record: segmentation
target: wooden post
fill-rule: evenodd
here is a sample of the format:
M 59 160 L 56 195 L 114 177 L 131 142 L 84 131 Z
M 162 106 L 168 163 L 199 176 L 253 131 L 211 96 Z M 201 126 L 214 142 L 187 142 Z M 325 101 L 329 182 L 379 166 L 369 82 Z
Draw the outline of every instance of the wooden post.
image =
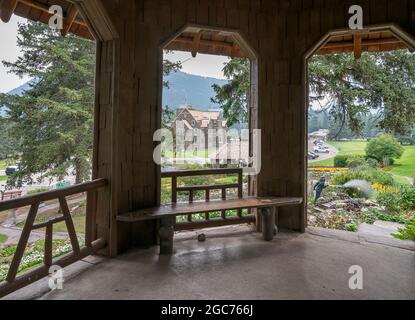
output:
M 167 217 L 162 219 L 161 218 L 159 231 L 160 243 L 160 255 L 168 254 L 172 254 L 173 252 L 173 247 L 174 225 L 174 217 Z
M 15 9 L 16 9 L 18 2 L 17 0 L 5 0 L 1 2 L 0 11 L 0 16 L 1 20 L 5 23 L 7 23 L 10 21 L 11 17 L 13 14 Z
M 262 216 L 262 229 L 263 239 L 266 241 L 272 241 L 274 237 L 275 231 L 275 218 L 274 209 L 272 208 L 264 208 L 261 210 Z

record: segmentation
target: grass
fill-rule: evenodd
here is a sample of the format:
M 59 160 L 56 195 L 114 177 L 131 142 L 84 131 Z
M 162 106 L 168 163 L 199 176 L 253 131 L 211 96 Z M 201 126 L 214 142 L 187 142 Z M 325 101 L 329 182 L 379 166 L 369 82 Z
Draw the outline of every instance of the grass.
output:
M 0 234 L 0 244 L 5 243 L 7 241 L 8 237 L 6 235 L 2 234 Z
M 6 176 L 0 176 L 0 182 L 7 181 L 8 177 Z
M 405 146 L 405 151 L 401 159 L 396 160 L 395 164 L 392 166 L 390 172 L 397 175 L 409 177 L 415 177 L 415 146 Z
M 364 155 L 367 142 L 365 141 L 343 141 L 339 142 L 335 141 L 332 141 L 327 143 L 333 146 L 339 151 L 339 155 L 349 154 L 358 155 Z M 310 166 L 333 166 L 334 164 L 334 156 L 333 158 L 327 159 L 322 161 L 310 163 Z

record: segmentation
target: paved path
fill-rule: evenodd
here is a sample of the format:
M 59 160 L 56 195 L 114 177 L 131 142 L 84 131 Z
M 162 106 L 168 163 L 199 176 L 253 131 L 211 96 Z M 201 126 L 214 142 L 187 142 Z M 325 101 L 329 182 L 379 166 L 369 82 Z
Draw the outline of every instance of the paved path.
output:
M 7 247 L 11 245 L 17 244 L 20 238 L 22 231 L 22 229 L 17 227 L 6 227 L 0 226 L 0 234 L 5 234 L 8 238 L 6 242 L 0 245 L 0 248 L 5 247 Z M 45 232 L 41 231 L 37 231 L 35 230 L 31 232 L 28 243 L 33 243 L 39 240 L 41 240 L 45 238 Z M 55 240 L 59 239 L 64 240 L 68 239 L 68 235 L 64 233 L 54 233 L 54 240 Z
M 311 164 L 313 163 L 322 161 L 327 160 L 333 158 L 338 154 L 338 150 L 334 147 L 329 144 L 326 144 L 329 149 L 329 153 L 325 154 L 326 153 L 318 153 L 319 157 L 319 158 L 312 160 L 307 161 Z M 314 146 L 313 141 L 309 141 L 308 146 L 308 150 L 314 152 L 315 144 Z
M 18 216 L 14 222 L 14 218 L 10 216 L 4 223 L 0 225 L 0 234 L 6 235 L 8 238 L 6 242 L 0 245 L 0 248 L 9 246 L 18 243 L 22 230 L 23 229 L 14 225 L 16 221 L 17 224 L 25 220 L 27 216 L 27 212 Z M 29 239 L 29 243 L 32 243 L 45 238 L 45 231 L 32 231 Z M 39 209 L 38 214 L 40 214 L 49 210 L 56 209 L 60 206 L 57 202 L 48 206 L 43 207 Z M 67 234 L 63 233 L 58 233 L 54 232 L 54 239 L 66 239 L 68 238 Z M 68 205 L 77 203 L 83 199 L 76 198 L 78 199 L 69 200 Z

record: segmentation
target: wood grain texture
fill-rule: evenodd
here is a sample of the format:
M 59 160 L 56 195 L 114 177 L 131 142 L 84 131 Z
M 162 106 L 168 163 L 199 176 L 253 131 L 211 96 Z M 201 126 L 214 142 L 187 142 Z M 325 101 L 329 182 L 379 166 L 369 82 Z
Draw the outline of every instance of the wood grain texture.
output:
M 155 226 L 151 221 L 139 222 L 135 224 L 115 223 L 117 215 L 159 205 L 160 196 L 160 169 L 152 160 L 154 145 L 152 138 L 154 131 L 161 127 L 161 62 L 160 45 L 189 24 L 228 29 L 239 31 L 256 54 L 257 60 L 252 69 L 257 78 L 252 80 L 252 100 L 257 100 L 250 109 L 251 126 L 262 130 L 262 172 L 249 180 L 250 194 L 260 196 L 305 197 L 306 163 L 306 114 L 304 54 L 329 31 L 348 27 L 348 9 L 351 4 L 349 0 L 330 1 L 272 0 L 125 0 L 121 1 L 101 0 L 119 36 L 118 40 L 101 42 L 98 69 L 98 124 L 96 131 L 97 146 L 95 160 L 96 177 L 107 177 L 111 187 L 97 196 L 97 234 L 109 239 L 113 254 L 127 249 L 137 244 L 150 244 L 156 242 Z M 365 24 L 396 23 L 410 33 L 414 24 L 408 9 L 414 10 L 413 0 L 357 0 L 352 3 L 363 6 Z M 277 223 L 282 227 L 304 232 L 306 225 L 305 204 L 298 207 L 280 208 Z
M 287 198 L 267 197 L 265 198 L 249 197 L 244 199 L 224 200 L 219 200 L 207 202 L 194 202 L 187 204 L 180 204 L 168 205 L 138 210 L 130 213 L 119 215 L 117 218 L 118 221 L 127 222 L 133 222 L 147 220 L 159 219 L 164 217 L 185 215 L 203 212 L 216 212 L 224 210 L 232 210 L 256 208 L 282 207 L 299 205 L 303 202 L 302 198 Z

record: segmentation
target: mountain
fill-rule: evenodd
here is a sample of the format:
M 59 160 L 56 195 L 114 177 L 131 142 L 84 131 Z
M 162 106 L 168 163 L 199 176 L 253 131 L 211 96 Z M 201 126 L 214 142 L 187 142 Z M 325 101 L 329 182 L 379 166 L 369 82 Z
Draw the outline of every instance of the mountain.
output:
M 212 87 L 213 84 L 224 85 L 228 81 L 219 79 L 199 76 L 185 73 L 180 71 L 173 73 L 163 79 L 169 83 L 169 88 L 163 88 L 163 106 L 168 105 L 170 108 L 175 109 L 183 105 L 189 105 L 197 109 L 200 109 L 206 111 L 212 109 L 219 109 L 218 105 L 211 102 L 211 98 L 215 96 L 215 93 Z M 21 95 L 24 91 L 29 90 L 34 82 L 34 79 L 8 92 L 8 94 Z M 0 106 L 0 115 L 4 115 L 4 109 L 3 111 Z
M 210 99 L 216 95 L 212 87 L 213 84 L 217 84 L 221 86 L 227 83 L 227 80 L 199 76 L 188 74 L 180 71 L 173 73 L 163 79 L 168 82 L 170 88 L 164 88 L 163 93 L 163 106 L 168 106 L 173 109 L 175 109 L 183 105 L 189 105 L 197 109 L 205 110 L 214 109 L 218 109 L 219 105 L 212 103 Z
M 31 89 L 31 85 L 34 84 L 35 80 L 30 80 L 22 85 L 8 92 L 7 94 L 13 95 L 17 95 L 19 96 L 23 94 L 23 92 Z
M 23 94 L 23 92 L 31 89 L 32 84 L 34 84 L 36 80 L 30 80 L 22 85 L 6 93 L 10 95 L 15 95 L 19 96 Z M 0 106 L 0 117 L 3 116 L 4 116 L 5 112 L 6 111 L 4 107 Z

